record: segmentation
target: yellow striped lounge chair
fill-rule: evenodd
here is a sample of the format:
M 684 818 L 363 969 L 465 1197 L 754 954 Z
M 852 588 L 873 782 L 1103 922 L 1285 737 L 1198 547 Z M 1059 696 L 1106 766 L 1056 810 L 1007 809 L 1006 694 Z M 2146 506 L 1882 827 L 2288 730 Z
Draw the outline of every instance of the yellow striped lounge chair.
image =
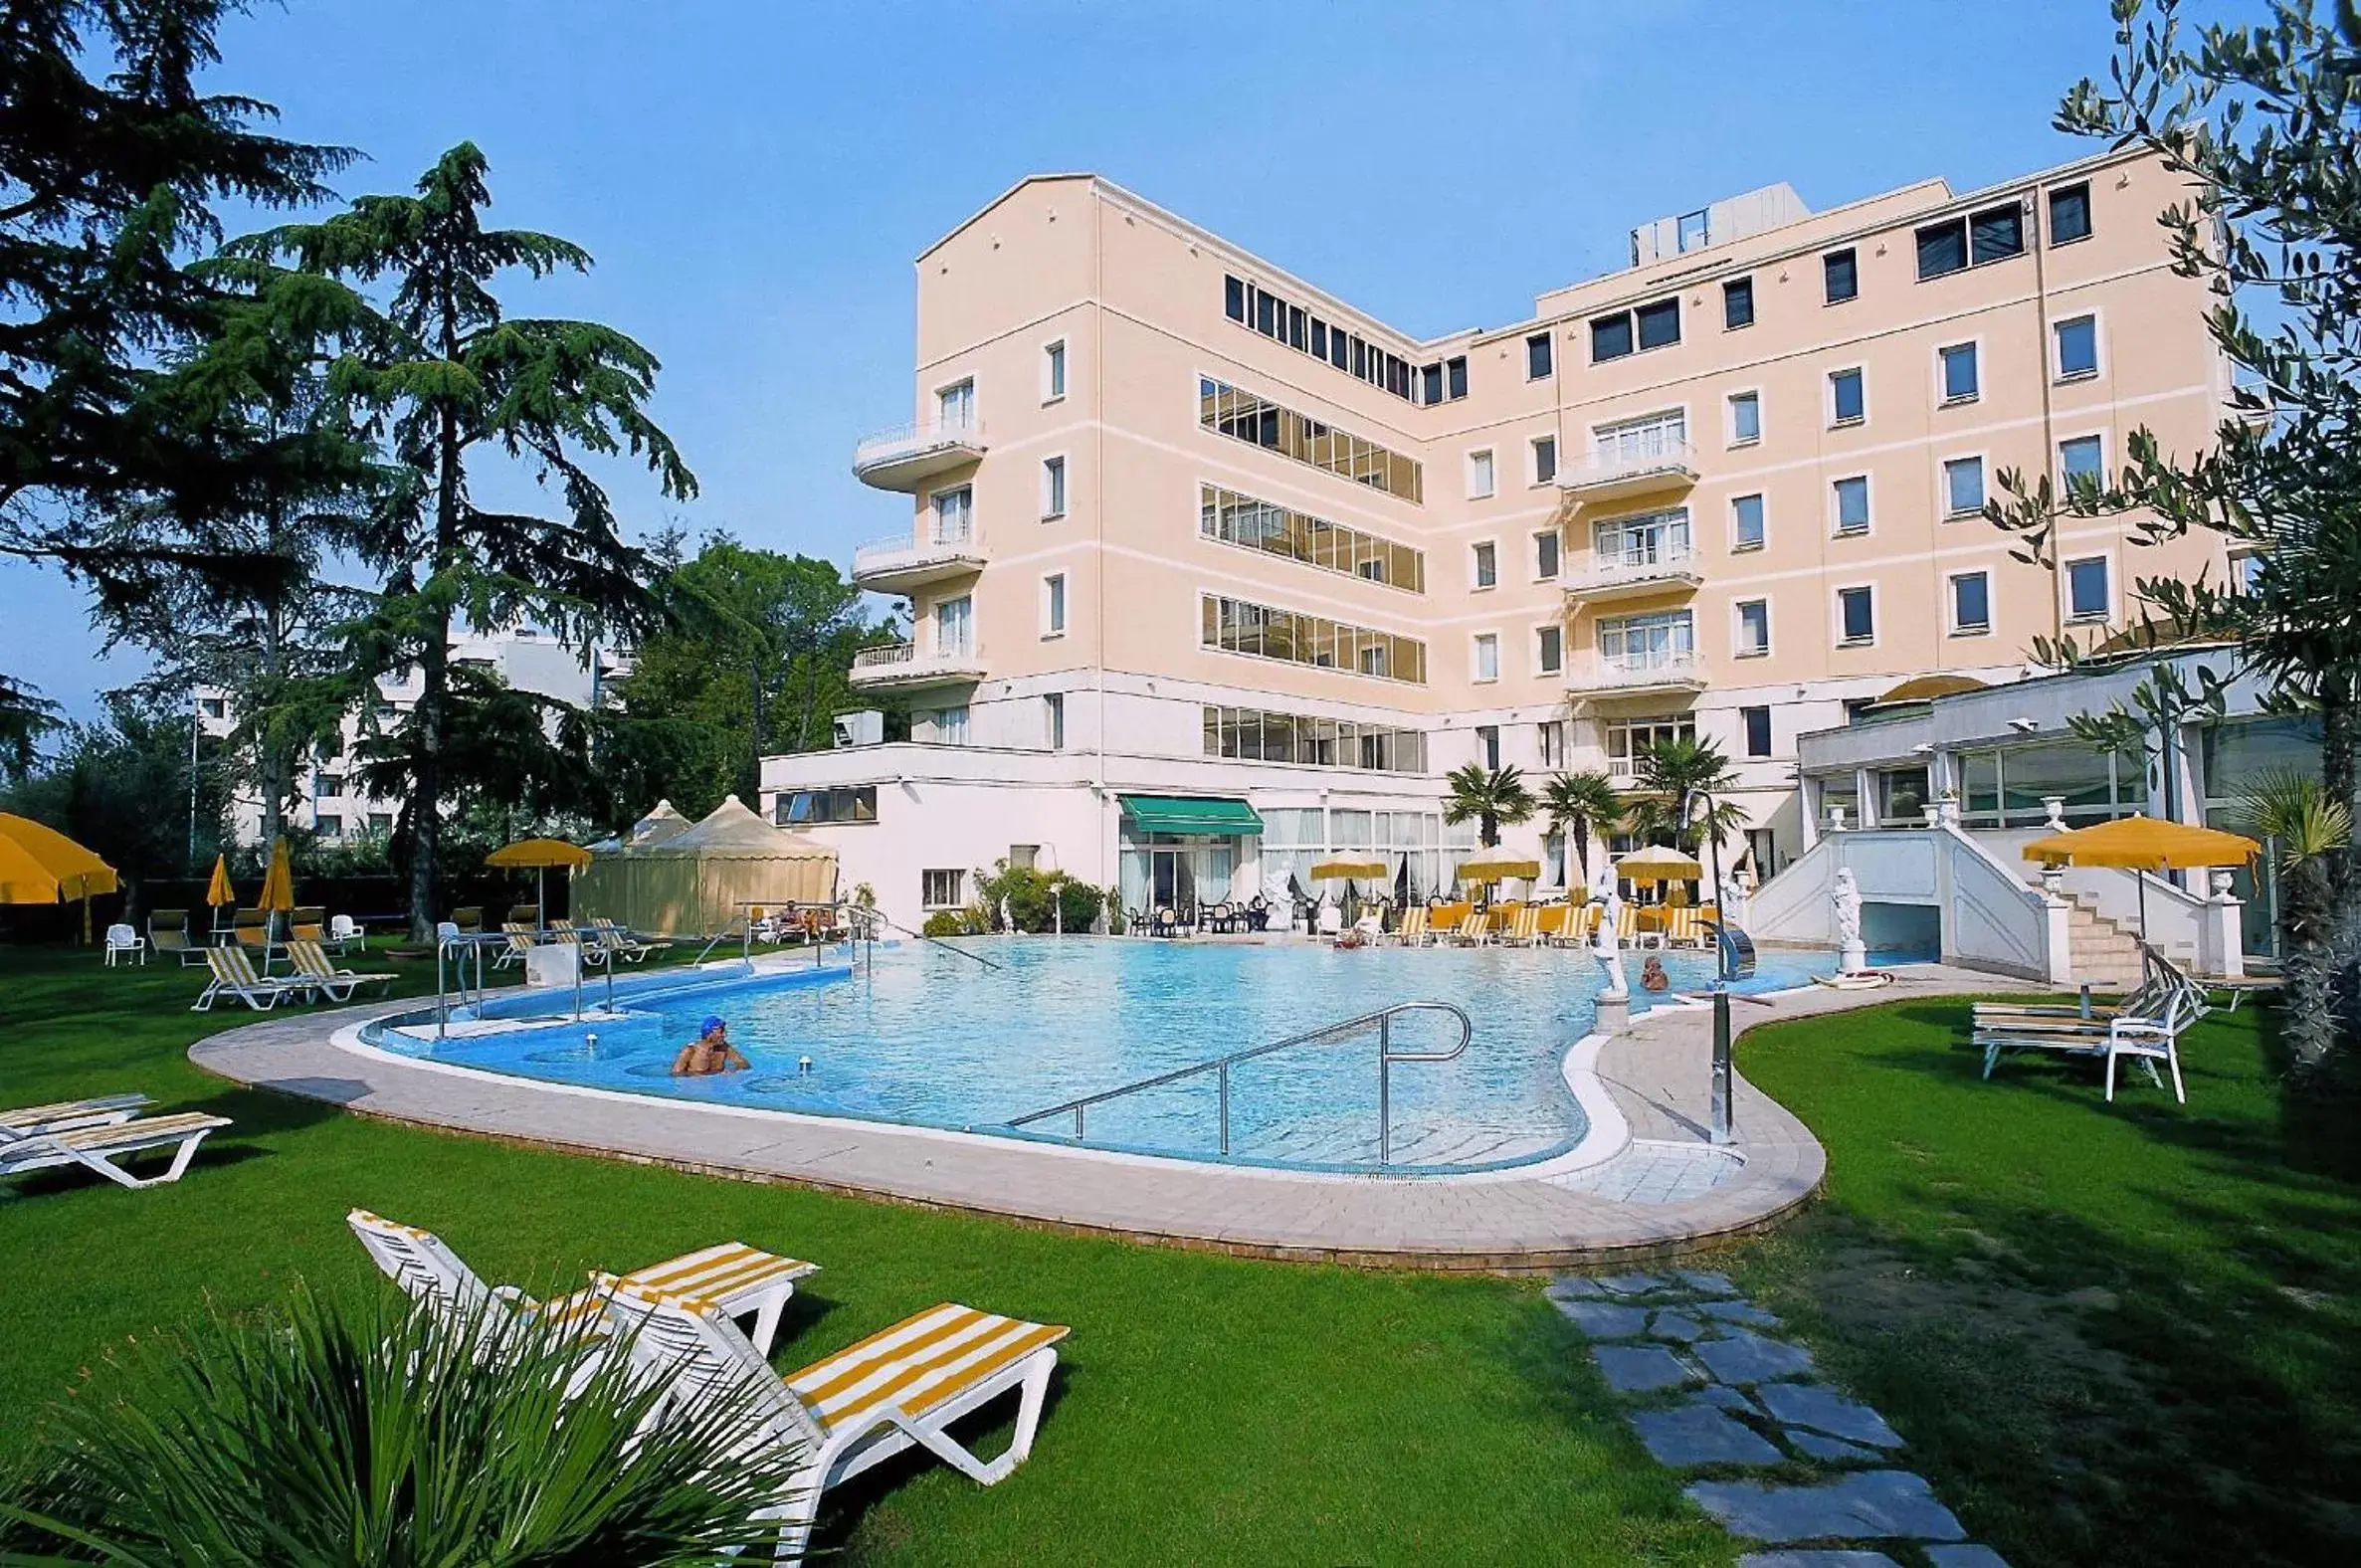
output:
M 608 1310 L 633 1331 L 632 1352 L 647 1366 L 672 1376 L 672 1397 L 690 1401 L 745 1400 L 752 1414 L 750 1447 L 793 1455 L 797 1466 L 776 1503 L 755 1515 L 779 1523 L 779 1561 L 801 1559 L 825 1489 L 917 1446 L 984 1486 L 999 1482 L 1030 1455 L 1065 1326 L 1030 1322 L 947 1302 L 914 1315 L 782 1378 L 710 1300 L 655 1293 L 602 1277 L 613 1288 Z M 987 1463 L 947 1430 L 963 1418 L 1012 1391 L 1020 1396 L 1014 1432 L 1006 1451 Z
M 336 966 L 328 957 L 319 942 L 297 938 L 288 944 L 295 975 L 313 981 L 333 1002 L 348 1002 L 360 985 L 373 983 L 389 986 L 398 976 L 392 972 L 359 972 Z
M 595 967 L 611 961 L 611 951 L 593 934 L 580 931 L 570 918 L 554 918 L 549 923 L 549 928 L 555 939 L 573 944 L 581 950 L 581 961 L 585 967 Z
M 1498 939 L 1507 945 L 1538 946 L 1540 939 L 1540 924 L 1543 911 L 1539 905 L 1526 904 L 1514 910 L 1504 931 Z
M 223 996 L 235 997 L 257 1011 L 269 1011 L 286 997 L 309 995 L 316 983 L 297 977 L 265 978 L 257 973 L 243 946 L 223 946 L 204 949 L 212 978 L 190 1010 L 207 1011 Z
M 179 1180 L 206 1136 L 232 1124 L 228 1118 L 193 1112 L 144 1117 L 0 1139 L 0 1179 L 40 1170 L 79 1165 L 126 1188 L 141 1189 Z M 175 1152 L 165 1172 L 144 1178 L 133 1176 L 121 1163 L 129 1157 L 170 1147 Z
M 145 1093 L 130 1092 L 47 1103 L 0 1111 L 0 1140 L 72 1130 L 89 1126 L 115 1124 L 132 1119 L 139 1108 L 151 1102 Z
M 522 964 L 535 944 L 534 928 L 521 922 L 509 921 L 502 924 L 503 945 L 493 954 L 492 963 L 493 968 L 508 968 Z
M 1638 945 L 1640 931 L 1639 917 L 1640 911 L 1637 905 L 1627 901 L 1621 907 L 1617 925 L 1617 936 L 1622 946 L 1631 947 Z
M 1425 905 L 1415 904 L 1406 908 L 1403 912 L 1397 934 L 1398 941 L 1404 945 L 1419 945 L 1424 943 L 1430 936 L 1429 911 Z
M 1471 909 L 1461 920 L 1454 935 L 1454 940 L 1463 945 L 1480 945 L 1490 941 L 1490 917 L 1487 911 Z
M 187 967 L 204 962 L 203 947 L 191 939 L 187 910 L 156 909 L 150 912 L 147 924 L 147 939 L 149 948 L 160 957 L 166 954 L 174 955 L 179 966 Z
M 510 1286 L 490 1287 L 448 1245 L 432 1233 L 355 1208 L 347 1222 L 373 1261 L 408 1294 L 421 1303 L 475 1320 L 498 1307 L 532 1319 L 573 1326 L 592 1333 L 604 1333 L 612 1323 L 604 1305 L 605 1288 L 594 1286 L 545 1301 L 533 1300 Z M 640 1287 L 662 1291 L 685 1287 L 697 1291 L 727 1317 L 752 1317 L 752 1340 L 766 1355 L 796 1281 L 818 1270 L 816 1264 L 771 1254 L 730 1241 L 618 1276 Z
M 1687 948 L 1697 948 L 1706 944 L 1700 909 L 1688 906 L 1671 906 L 1665 911 L 1664 938 L 1667 945 Z

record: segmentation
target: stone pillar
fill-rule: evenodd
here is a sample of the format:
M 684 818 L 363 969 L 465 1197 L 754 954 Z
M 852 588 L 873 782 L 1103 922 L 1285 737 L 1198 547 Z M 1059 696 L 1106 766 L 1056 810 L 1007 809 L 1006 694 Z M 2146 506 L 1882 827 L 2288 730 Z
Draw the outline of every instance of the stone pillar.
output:
M 2066 985 L 2073 982 L 2070 942 L 2070 904 L 2064 895 L 2062 871 L 2055 867 L 2047 867 L 2042 871 L 2040 894 L 2045 922 L 2045 939 L 2046 979 L 2053 985 Z M 2051 801 L 2052 805 L 2062 805 L 2062 801 Z
M 2199 941 L 2198 964 L 2201 974 L 2230 979 L 2243 978 L 2243 902 L 2232 894 L 2232 873 L 2218 868 L 2210 873 L 2211 895 L 2199 910 Z
M 1628 992 L 1604 992 L 1595 999 L 1595 1033 L 1611 1036 L 1627 1033 L 1631 1025 L 1630 996 Z

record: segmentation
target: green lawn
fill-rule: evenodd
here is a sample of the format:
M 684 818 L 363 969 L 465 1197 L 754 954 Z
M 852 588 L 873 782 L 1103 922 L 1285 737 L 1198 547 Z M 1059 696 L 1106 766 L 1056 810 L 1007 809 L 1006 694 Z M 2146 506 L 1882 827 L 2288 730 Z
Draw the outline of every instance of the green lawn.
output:
M 185 1062 L 186 1044 L 240 1019 L 186 1013 L 197 971 L 102 971 L 94 956 L 0 949 L 0 1103 L 132 1087 L 237 1118 L 178 1185 L 134 1194 L 75 1175 L 0 1189 L 0 1410 L 39 1406 L 126 1336 L 193 1317 L 206 1293 L 231 1308 L 271 1299 L 293 1275 L 373 1287 L 341 1216 L 359 1204 L 437 1229 L 491 1278 L 573 1283 L 590 1265 L 631 1266 L 727 1237 L 822 1262 L 783 1324 L 778 1360 L 788 1368 L 944 1297 L 1075 1326 L 1032 1461 L 988 1491 L 935 1465 L 891 1464 L 830 1501 L 823 1531 L 861 1563 L 1729 1563 L 1734 1551 L 1630 1439 L 1570 1333 L 1529 1282 L 1382 1275 L 1265 1264 L 1062 1237 L 963 1217 L 525 1150 L 372 1123 L 316 1104 L 228 1087 Z M 0 1452 L 23 1441 L 14 1420 L 0 1423 Z
M 1739 1046 L 1740 1069 L 1810 1124 L 1831 1153 L 1828 1195 L 1802 1223 L 1741 1255 L 1738 1275 L 1818 1345 L 1825 1362 L 1889 1417 L 1942 1496 L 2018 1568 L 2066 1563 L 2320 1563 L 2361 1559 L 2361 1102 L 2346 1092 L 2284 1100 L 2263 1014 L 2213 1015 L 2186 1042 L 2187 1109 L 2141 1080 L 2106 1108 L 2091 1068 L 2010 1062 L 1987 1083 L 1964 1040 L 1961 1004 L 1920 1003 L 1758 1031 Z
M 524 1150 L 371 1123 L 316 1104 L 231 1088 L 187 1065 L 185 1045 L 244 1016 L 187 1014 L 195 971 L 104 971 L 88 955 L 0 948 L 0 1104 L 132 1087 L 238 1118 L 178 1187 L 129 1194 L 75 1175 L 0 1188 L 0 1410 L 39 1406 L 126 1336 L 193 1317 L 206 1293 L 232 1309 L 271 1299 L 294 1276 L 374 1287 L 340 1216 L 357 1203 L 436 1228 L 492 1277 L 570 1285 L 589 1265 L 630 1266 L 728 1236 L 824 1263 L 788 1316 L 777 1359 L 788 1367 L 943 1297 L 1075 1325 L 1034 1460 L 989 1492 L 913 1460 L 832 1498 L 823 1533 L 858 1563 L 1728 1563 L 1735 1554 L 1631 1441 L 1570 1333 L 1529 1282 L 1366 1274 L 1119 1246 L 923 1211 Z M 2188 1110 L 2141 1083 L 2106 1108 L 2088 1071 L 2026 1063 L 1984 1083 L 1963 1041 L 1964 1004 L 1907 1003 L 1749 1035 L 1740 1065 L 1812 1125 L 1832 1153 L 1828 1198 L 1780 1235 L 1719 1258 L 1906 1435 L 1910 1457 L 1974 1532 L 2018 1564 L 2325 1562 L 2361 1555 L 2361 1185 L 2351 1098 L 2282 1100 L 2257 1015 L 2212 1018 L 2190 1038 Z M 0 1463 L 25 1435 L 0 1421 Z

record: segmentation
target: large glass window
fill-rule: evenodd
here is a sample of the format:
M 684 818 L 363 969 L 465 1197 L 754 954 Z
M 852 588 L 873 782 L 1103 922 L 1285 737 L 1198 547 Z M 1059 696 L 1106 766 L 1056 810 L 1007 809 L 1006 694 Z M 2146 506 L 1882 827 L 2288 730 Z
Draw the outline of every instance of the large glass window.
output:
M 1629 311 L 1593 319 L 1589 324 L 1591 337 L 1591 359 L 1596 363 L 1627 356 L 1634 351 L 1632 320 Z
M 1202 601 L 1201 642 L 1206 648 L 1315 668 L 1333 669 L 1375 678 L 1417 684 L 1426 682 L 1426 648 L 1419 640 L 1314 616 L 1225 597 L 1207 596 Z
M 1422 731 L 1367 722 L 1246 708 L 1207 706 L 1203 710 L 1205 756 L 1409 774 L 1426 773 L 1426 734 Z M 1263 812 L 1268 827 L 1273 815 Z
M 1925 807 L 1929 799 L 1928 770 L 1923 767 L 1878 770 L 1872 777 L 1876 792 L 1879 825 L 1890 827 L 1922 825 Z
M 1623 357 L 1636 351 L 1676 344 L 1680 340 L 1679 301 L 1677 295 L 1592 319 L 1589 323 L 1593 363 Z
M 1660 670 L 1685 665 L 1693 659 L 1693 618 L 1686 609 L 1646 615 L 1599 620 L 1596 633 L 1600 657 L 1606 664 L 1628 671 Z
M 1202 485 L 1200 526 L 1203 537 L 1278 555 L 1325 570 L 1423 593 L 1425 556 L 1422 550 L 1222 488 Z
M 1594 550 L 1600 570 L 1678 563 L 1693 557 L 1689 515 L 1685 507 L 1600 520 L 1593 527 Z
M 1676 296 L 1641 306 L 1635 311 L 1639 347 L 1643 350 L 1675 344 L 1680 340 L 1679 302 Z
M 1416 503 L 1423 501 L 1423 473 L 1419 462 L 1253 394 L 1206 377 L 1200 380 L 1201 426 Z
M 2025 250 L 2022 210 L 2014 201 L 1966 216 L 1953 218 L 1916 230 L 1917 276 L 1924 280 L 2021 255 Z
M 2004 808 L 2011 822 L 2030 826 L 2043 820 L 2045 797 L 2063 797 L 2067 822 L 2099 821 L 2114 815 L 2114 771 L 2111 757 L 2078 742 L 2058 742 L 2007 749 L 2000 759 Z
M 877 787 L 873 785 L 838 787 L 781 793 L 774 798 L 773 809 L 774 823 L 784 826 L 877 822 Z
M 1611 773 L 1619 777 L 1630 777 L 1636 775 L 1638 760 L 1648 754 L 1660 741 L 1673 739 L 1694 740 L 1695 720 L 1691 713 L 1610 721 L 1605 727 L 1605 748 Z
M 1235 276 L 1224 277 L 1225 314 L 1232 320 L 1286 347 L 1304 353 L 1406 401 L 1429 403 L 1466 396 L 1467 364 L 1465 355 L 1422 368 L 1347 328 Z

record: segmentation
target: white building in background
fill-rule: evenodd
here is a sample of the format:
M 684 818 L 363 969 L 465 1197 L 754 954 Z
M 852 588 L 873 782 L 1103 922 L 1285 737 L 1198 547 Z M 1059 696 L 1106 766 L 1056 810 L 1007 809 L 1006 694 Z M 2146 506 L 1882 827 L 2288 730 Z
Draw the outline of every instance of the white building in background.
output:
M 492 671 L 510 688 L 537 693 L 585 710 L 603 704 L 609 683 L 631 670 L 631 656 L 624 650 L 594 646 L 587 654 L 537 627 L 521 626 L 497 633 L 455 633 L 450 644 L 452 664 Z M 291 824 L 332 841 L 391 832 L 401 802 L 370 795 L 359 789 L 354 749 L 362 731 L 363 714 L 356 712 L 344 718 L 334 752 L 316 755 L 297 766 L 298 800 L 289 815 Z M 197 721 L 209 735 L 227 735 L 238 722 L 231 695 L 217 688 L 199 687 L 193 693 Z M 389 724 L 415 704 L 421 691 L 417 671 L 378 682 L 379 721 Z M 232 799 L 232 835 L 240 844 L 260 841 L 263 811 L 260 797 L 247 793 Z

